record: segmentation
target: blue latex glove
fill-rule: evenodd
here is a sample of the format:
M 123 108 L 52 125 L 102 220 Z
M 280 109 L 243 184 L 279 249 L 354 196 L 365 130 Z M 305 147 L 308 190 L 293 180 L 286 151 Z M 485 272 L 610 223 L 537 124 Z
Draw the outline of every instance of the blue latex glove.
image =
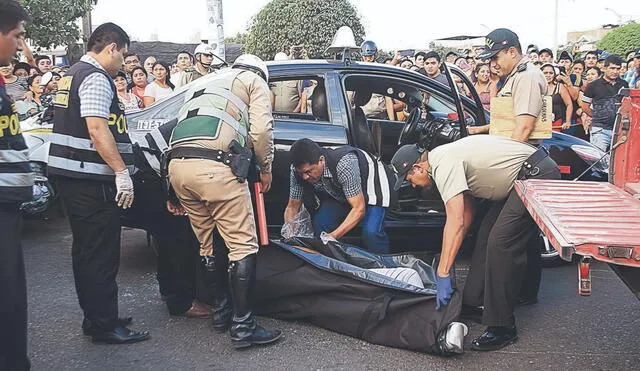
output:
M 452 295 L 454 291 L 452 287 L 452 281 L 451 276 L 442 277 L 436 274 L 437 293 L 436 310 L 440 310 L 441 307 L 447 306 Z

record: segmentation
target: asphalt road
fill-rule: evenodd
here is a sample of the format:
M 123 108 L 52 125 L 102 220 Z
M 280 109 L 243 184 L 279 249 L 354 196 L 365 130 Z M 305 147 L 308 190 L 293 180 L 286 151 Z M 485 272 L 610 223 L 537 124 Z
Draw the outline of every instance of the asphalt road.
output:
M 545 269 L 539 304 L 516 310 L 520 341 L 499 351 L 487 353 L 468 351 L 454 358 L 442 358 L 425 354 L 374 345 L 306 324 L 261 318 L 261 324 L 282 328 L 287 338 L 278 345 L 235 352 L 225 335 L 214 334 L 208 320 L 189 319 L 169 316 L 159 296 L 155 275 L 154 252 L 146 246 L 145 232 L 126 229 L 123 234 L 121 270 L 118 279 L 120 290 L 120 313 L 135 317 L 134 328 L 151 330 L 152 340 L 132 345 L 97 345 L 81 334 L 80 326 L 82 318 L 75 294 L 70 257 L 71 234 L 65 219 L 25 222 L 23 245 L 26 263 L 29 301 L 29 336 L 30 354 L 34 370 L 228 370 L 394 370 L 417 369 L 458 370 L 463 369 L 486 370 L 637 370 L 640 364 L 640 304 L 606 265 L 596 264 L 592 266 L 593 296 L 583 298 L 576 293 L 576 265 Z M 483 326 L 472 323 L 466 344 L 482 332 Z M 464 260 L 457 268 L 465 274 Z

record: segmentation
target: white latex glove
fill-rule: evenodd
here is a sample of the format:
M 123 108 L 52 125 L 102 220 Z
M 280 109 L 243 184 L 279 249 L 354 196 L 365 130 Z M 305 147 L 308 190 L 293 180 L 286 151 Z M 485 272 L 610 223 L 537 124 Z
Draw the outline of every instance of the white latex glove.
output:
M 325 245 L 329 242 L 339 242 L 331 235 L 323 231 L 320 236 L 321 240 Z
M 130 176 L 128 169 L 125 169 L 119 172 L 115 172 L 115 181 L 117 192 L 115 199 L 117 203 L 118 207 L 125 209 L 129 208 L 132 204 L 134 199 L 134 193 L 133 182 Z

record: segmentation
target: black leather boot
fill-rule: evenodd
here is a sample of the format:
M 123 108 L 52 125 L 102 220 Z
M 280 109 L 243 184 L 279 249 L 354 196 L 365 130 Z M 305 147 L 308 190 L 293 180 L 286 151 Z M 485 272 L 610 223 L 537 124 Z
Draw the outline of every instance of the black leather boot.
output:
M 229 263 L 229 280 L 233 305 L 233 315 L 232 324 L 230 330 L 231 339 L 234 347 L 239 349 L 249 347 L 254 344 L 267 344 L 275 342 L 283 336 L 281 330 L 267 330 L 257 324 L 253 314 L 253 307 L 255 294 L 256 274 L 256 254 L 251 254 L 240 260 Z
M 229 296 L 229 290 L 227 271 L 224 266 L 221 267 L 215 256 L 203 256 L 201 259 L 201 264 L 204 274 L 205 282 L 213 297 L 212 304 L 212 321 L 215 332 L 222 333 L 227 332 L 230 326 L 233 312 Z

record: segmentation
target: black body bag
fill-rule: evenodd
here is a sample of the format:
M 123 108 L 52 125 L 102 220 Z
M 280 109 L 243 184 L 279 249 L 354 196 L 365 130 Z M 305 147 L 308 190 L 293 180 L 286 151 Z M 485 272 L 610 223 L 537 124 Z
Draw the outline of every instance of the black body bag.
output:
M 435 308 L 436 301 L 435 270 L 426 262 L 432 262 L 435 256 L 424 253 L 383 255 L 374 254 L 352 245 L 331 242 L 324 246 L 319 239 L 294 239 L 286 242 L 275 242 L 259 251 L 258 256 L 256 308 L 259 314 L 281 319 L 308 321 L 315 325 L 376 344 L 431 353 L 436 353 L 435 345 L 438 333 L 459 316 L 462 299 L 460 292 L 455 292 L 448 306 L 437 312 Z M 421 288 L 369 270 L 373 268 L 394 268 L 398 267 L 413 268 L 419 275 L 425 287 Z

